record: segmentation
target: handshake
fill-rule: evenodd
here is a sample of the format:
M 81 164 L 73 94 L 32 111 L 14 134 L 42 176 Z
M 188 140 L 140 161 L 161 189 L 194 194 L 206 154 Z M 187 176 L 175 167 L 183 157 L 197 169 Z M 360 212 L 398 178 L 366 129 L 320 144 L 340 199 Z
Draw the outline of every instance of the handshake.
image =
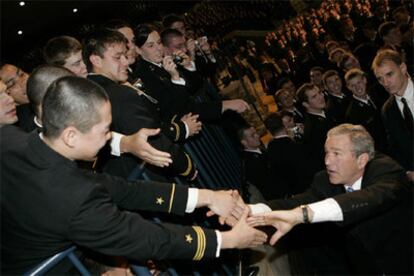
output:
M 218 216 L 219 223 L 222 225 L 226 224 L 232 227 L 231 231 L 221 231 L 221 249 L 225 249 L 236 248 L 240 249 L 245 248 L 251 248 L 263 244 L 267 241 L 267 235 L 263 232 L 254 228 L 253 226 L 248 224 L 248 218 L 251 212 L 250 207 L 246 205 L 237 190 L 219 191 L 200 189 L 197 205 L 196 207 L 208 207 L 210 210 L 205 214 L 209 217 L 214 215 Z

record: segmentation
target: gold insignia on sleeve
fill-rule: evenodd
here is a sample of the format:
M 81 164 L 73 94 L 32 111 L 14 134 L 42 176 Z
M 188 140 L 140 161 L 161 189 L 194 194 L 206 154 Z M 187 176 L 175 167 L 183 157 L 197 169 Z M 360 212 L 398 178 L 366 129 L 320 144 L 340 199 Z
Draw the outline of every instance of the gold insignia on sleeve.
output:
M 197 226 L 192 226 L 193 230 L 196 232 L 197 238 L 197 247 L 196 252 L 193 258 L 193 260 L 201 260 L 204 256 L 205 251 L 206 247 L 206 237 L 204 231 L 201 227 Z
M 168 213 L 170 213 L 172 209 L 174 199 L 175 195 L 175 185 L 177 184 L 173 183 L 172 182 L 171 193 L 170 197 L 169 206 Z
M 188 154 L 185 153 L 186 158 L 188 163 L 186 171 L 181 174 L 182 176 L 186 176 L 189 175 L 190 171 L 191 172 L 193 165 L 192 166 L 192 161 Z
M 186 243 L 187 241 L 190 245 L 193 239 L 191 235 L 189 234 L 188 233 L 185 237 L 186 239 Z
M 162 197 L 158 197 L 156 200 L 156 204 L 161 205 L 164 203 L 164 199 Z

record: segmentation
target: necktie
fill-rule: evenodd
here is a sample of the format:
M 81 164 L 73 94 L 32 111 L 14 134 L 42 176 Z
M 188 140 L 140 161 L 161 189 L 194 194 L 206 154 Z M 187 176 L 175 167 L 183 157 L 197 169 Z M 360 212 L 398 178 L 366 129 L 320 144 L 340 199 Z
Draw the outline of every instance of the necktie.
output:
M 403 103 L 403 110 L 404 120 L 411 134 L 413 133 L 414 129 L 413 115 L 412 114 L 408 106 L 407 102 L 405 98 L 401 98 L 401 102 Z
M 369 98 L 368 99 L 368 105 L 374 109 L 376 109 L 376 106 L 373 101 Z
M 345 188 L 347 193 L 355 192 L 353 191 L 355 190 L 351 187 L 347 187 Z

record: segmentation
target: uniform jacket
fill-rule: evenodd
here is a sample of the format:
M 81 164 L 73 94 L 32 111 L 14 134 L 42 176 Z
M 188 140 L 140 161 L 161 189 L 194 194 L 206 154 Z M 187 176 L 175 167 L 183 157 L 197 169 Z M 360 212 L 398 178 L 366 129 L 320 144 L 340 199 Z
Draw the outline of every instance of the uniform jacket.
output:
M 75 162 L 64 157 L 53 150 L 42 141 L 37 132 L 26 134 L 12 127 L 4 127 L 1 131 L 1 189 L 1 253 L 2 273 L 7 274 L 21 274 L 29 270 L 45 259 L 74 244 L 86 247 L 103 254 L 116 255 L 139 260 L 172 258 L 194 259 L 198 260 L 205 256 L 214 256 L 217 245 L 215 232 L 197 227 L 189 227 L 152 223 L 142 218 L 139 214 L 120 210 L 140 210 L 159 211 L 178 214 L 184 214 L 188 193 L 187 187 L 147 181 L 127 182 L 122 179 L 103 174 L 95 174 L 78 169 Z

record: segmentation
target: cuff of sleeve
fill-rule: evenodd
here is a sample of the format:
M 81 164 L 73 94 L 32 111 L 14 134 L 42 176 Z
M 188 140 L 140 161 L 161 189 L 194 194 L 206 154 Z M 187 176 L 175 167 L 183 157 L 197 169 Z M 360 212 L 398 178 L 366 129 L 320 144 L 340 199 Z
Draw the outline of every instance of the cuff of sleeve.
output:
M 121 155 L 120 144 L 122 137 L 124 137 L 125 136 L 121 134 L 116 132 L 112 132 L 112 138 L 110 143 L 111 151 L 111 155 L 118 156 L 120 156 Z
M 189 136 L 189 129 L 186 123 L 184 121 L 183 124 L 184 124 L 186 133 L 185 134 L 185 138 L 186 140 Z
M 216 230 L 215 229 L 217 240 L 217 244 L 216 255 L 215 255 L 217 258 L 220 257 L 220 253 L 222 241 L 222 237 L 220 231 Z
M 185 86 L 186 85 L 186 81 L 182 78 L 181 79 L 181 76 L 179 80 L 172 80 L 171 79 L 172 83 L 179 85 Z
M 251 210 L 251 214 L 254 215 L 261 213 L 270 212 L 272 211 L 270 207 L 263 203 L 259 203 L 257 204 L 249 204 L 250 210 Z
M 189 188 L 188 191 L 188 196 L 186 208 L 185 212 L 187 213 L 191 213 L 195 210 L 197 202 L 198 202 L 198 189 L 196 188 Z
M 195 72 L 196 70 L 196 66 L 194 62 L 195 61 L 191 61 L 191 65 L 189 67 L 185 67 L 185 69 L 189 70 L 187 71 Z
M 313 212 L 313 217 L 311 223 L 314 223 L 328 221 L 343 221 L 343 214 L 341 209 L 338 203 L 332 198 L 330 198 L 314 203 L 308 205 L 308 206 Z

